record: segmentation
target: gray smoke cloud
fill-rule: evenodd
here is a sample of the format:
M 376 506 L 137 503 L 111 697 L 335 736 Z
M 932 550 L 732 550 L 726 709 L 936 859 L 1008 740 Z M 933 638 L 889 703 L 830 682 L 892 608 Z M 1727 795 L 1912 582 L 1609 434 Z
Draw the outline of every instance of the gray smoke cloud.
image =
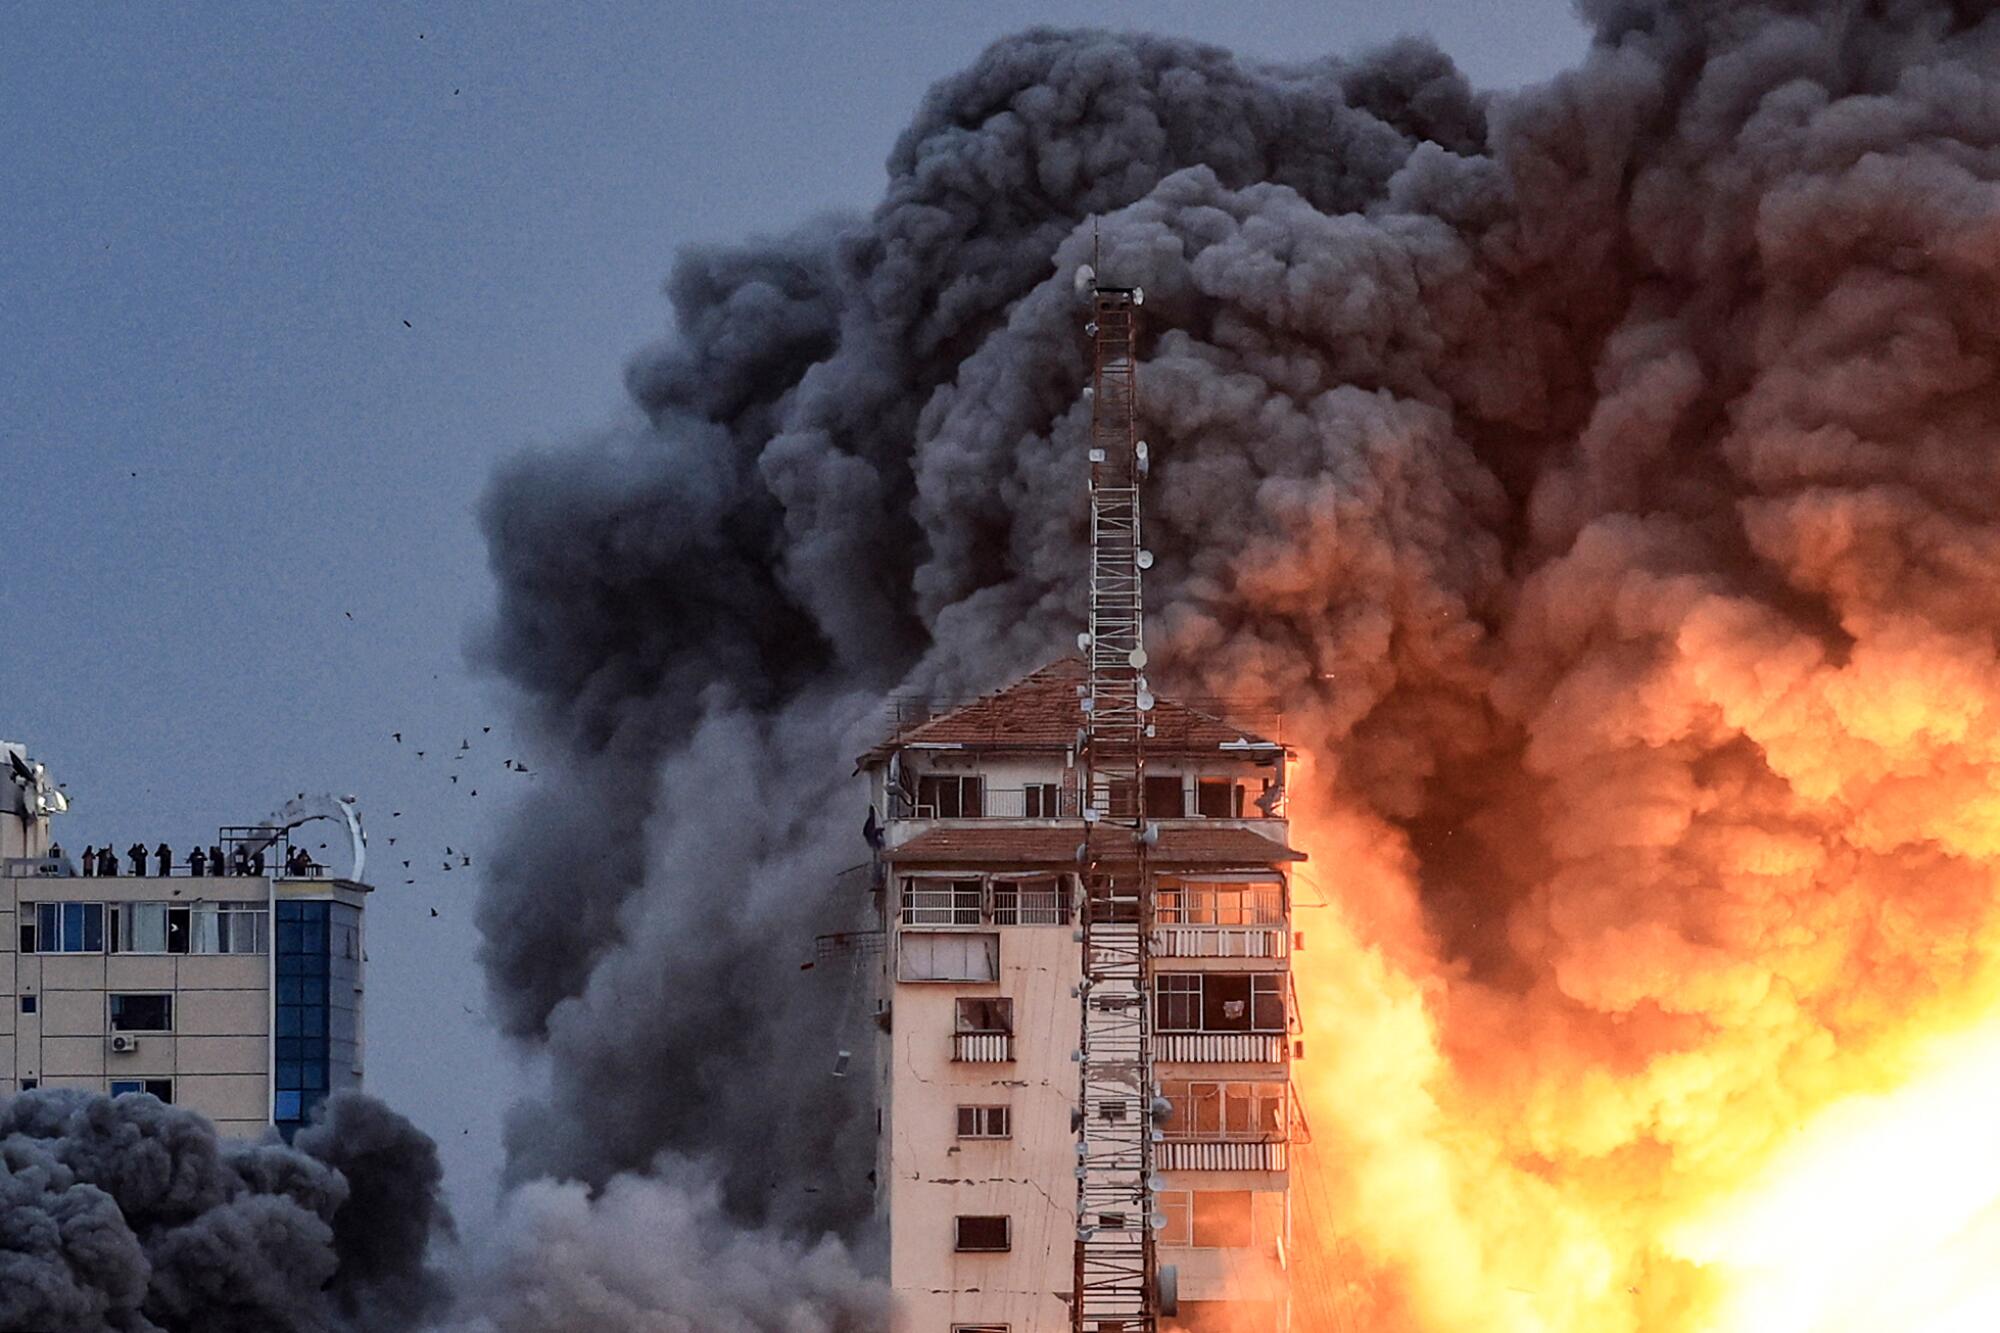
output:
M 138 1095 L 114 1099 L 66 1090 L 35 1090 L 0 1102 L 0 1328 L 49 1333 L 403 1333 L 437 1308 L 442 1289 L 425 1268 L 427 1245 L 451 1226 L 436 1193 L 440 1177 L 434 1146 L 401 1117 L 357 1093 L 329 1098 L 325 1120 L 300 1135 L 298 1145 L 226 1143 L 201 1116 Z
M 1432 980 L 1452 1099 L 1505 1092 L 1549 1119 L 1497 1130 L 1495 1157 L 1560 1160 L 1580 1149 L 1561 1113 L 1593 1079 L 1741 1026 L 1744 985 L 1797 997 L 1767 1048 L 1720 1070 L 1697 1127 L 1807 1053 L 1872 1032 L 1863 977 L 1921 975 L 1926 996 L 1950 989 L 1930 946 L 1978 926 L 1986 909 L 1955 893 L 1910 936 L 1842 935 L 1846 972 L 1804 969 L 1784 920 L 1867 917 L 1893 866 L 1921 863 L 1952 881 L 1986 850 L 1942 811 L 1963 810 L 1981 751 L 1938 694 L 1904 699 L 1923 745 L 1860 708 L 1893 669 L 1985 697 L 1999 597 L 1983 574 L 2000 539 L 1991 323 L 2000 158 L 1995 25 L 1985 6 L 1922 0 L 1592 0 L 1593 48 L 1575 71 L 1506 97 L 1480 94 L 1427 43 L 1279 66 L 1156 37 L 1034 30 L 933 88 L 889 157 L 887 190 L 874 212 L 682 257 L 668 286 L 677 328 L 629 371 L 640 420 L 508 467 L 483 510 L 501 602 L 482 652 L 520 691 L 578 785 L 567 804 L 526 813 L 483 903 L 488 974 L 507 1029 L 551 1057 L 551 1090 L 510 1126 L 516 1174 L 627 1182 L 664 1150 L 709 1161 L 729 1217 L 808 1238 L 867 1216 L 870 1128 L 853 1088 L 827 1076 L 842 1009 L 795 968 L 810 938 L 861 907 L 829 891 L 864 809 L 846 774 L 884 691 L 985 689 L 1064 650 L 1081 617 L 1085 349 L 1069 281 L 1101 226 L 1105 272 L 1146 289 L 1142 419 L 1157 462 L 1147 500 L 1157 675 L 1167 687 L 1277 697 L 1315 760 L 1313 801 L 1340 814 L 1351 916 L 1393 965 Z M 1384 1271 L 1421 1267 L 1415 1240 L 1364 1237 Z M 1460 1326 L 1407 1291 L 1385 1300 L 1410 1327 Z M 1673 1137 L 1642 1111 L 1591 1152 Z M 1962 785 L 1875 805 L 1926 764 Z M 1669 1275 L 1619 1269 L 1615 1291 L 1669 1289 Z M 1591 1329 L 1639 1327 L 1605 1306 Z

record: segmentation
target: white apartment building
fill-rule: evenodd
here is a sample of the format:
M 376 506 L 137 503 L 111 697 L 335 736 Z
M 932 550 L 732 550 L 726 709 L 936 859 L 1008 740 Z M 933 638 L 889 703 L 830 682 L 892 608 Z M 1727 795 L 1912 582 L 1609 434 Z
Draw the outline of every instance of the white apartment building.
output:
M 363 1035 L 363 907 L 369 887 L 357 880 L 325 877 L 320 867 L 293 863 L 286 824 L 274 823 L 221 830 L 222 872 L 195 874 L 185 858 L 162 872 L 155 859 L 144 874 L 83 875 L 79 858 L 56 845 L 50 825 L 64 804 L 18 745 L 0 742 L 13 781 L 0 783 L 0 1096 L 37 1087 L 77 1087 L 111 1095 L 147 1093 L 203 1113 L 227 1136 L 254 1137 L 273 1125 L 289 1138 L 330 1092 L 361 1084 Z
M 1070 1328 L 1078 1227 L 1078 1108 L 1083 841 L 1077 756 L 1084 663 L 1070 657 L 964 706 L 906 722 L 861 760 L 881 822 L 875 881 L 884 935 L 878 990 L 878 1204 L 887 1214 L 897 1333 L 1057 1333 Z M 1162 1329 L 1280 1333 L 1288 1327 L 1289 1148 L 1302 1126 L 1288 1079 L 1298 1031 L 1289 974 L 1291 893 L 1284 799 L 1286 749 L 1211 713 L 1158 700 L 1144 770 L 1154 926 L 1150 985 L 1154 1079 L 1171 1109 L 1154 1146 L 1157 1262 L 1178 1274 L 1179 1314 L 1161 1320 Z

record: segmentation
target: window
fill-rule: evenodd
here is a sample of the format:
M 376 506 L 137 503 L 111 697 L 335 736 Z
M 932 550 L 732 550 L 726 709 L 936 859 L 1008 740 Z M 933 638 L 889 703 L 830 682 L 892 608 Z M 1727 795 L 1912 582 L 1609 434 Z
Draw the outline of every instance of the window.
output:
M 956 1108 L 957 1122 L 956 1136 L 961 1139 L 1007 1139 L 1011 1137 L 1011 1118 L 1009 1106 L 960 1106 Z
M 1252 1245 L 1253 1233 L 1251 1192 L 1247 1190 L 1193 1191 L 1191 1213 L 1192 1245 L 1197 1248 L 1242 1248 Z
M 1254 1243 L 1253 1192 L 1245 1190 L 1198 1191 L 1168 1190 L 1156 1194 L 1156 1206 L 1166 1219 L 1166 1226 L 1159 1232 L 1158 1241 L 1162 1245 L 1204 1248 L 1244 1248 Z
M 955 1249 L 960 1252 L 1005 1252 L 1010 1250 L 1010 1218 L 1006 1216 L 973 1216 L 961 1215 L 955 1218 Z
M 1226 778 L 1199 778 L 1196 784 L 1196 805 L 1199 816 L 1206 818 L 1241 818 L 1243 813 L 1243 787 L 1234 780 Z
M 1174 1110 L 1162 1130 L 1167 1138 L 1261 1142 L 1282 1142 L 1287 1132 L 1287 1086 L 1281 1082 L 1231 1081 L 1169 1081 L 1162 1084 L 1162 1092 Z
M 39 1087 L 39 1082 L 38 1078 L 28 1077 L 20 1080 L 19 1087 L 21 1091 L 29 1091 Z
M 59 953 L 102 952 L 104 948 L 104 905 L 100 903 L 43 903 L 37 905 L 35 927 L 37 951 L 43 953 Z
M 1160 1032 L 1284 1032 L 1286 1023 L 1282 973 L 1162 973 L 1155 978 L 1155 1025 Z
M 1010 1333 L 1010 1325 L 1004 1324 L 956 1324 L 952 1325 L 952 1333 Z
M 998 1033 L 1011 1034 L 1013 1030 L 1013 1013 L 1011 997 L 961 997 L 956 1000 L 956 1031 L 963 1033 Z
M 171 906 L 163 902 L 135 902 L 112 905 L 110 909 L 111 951 L 126 953 L 187 953 L 190 906 Z
M 1284 922 L 1284 898 L 1282 884 L 1275 882 L 1236 883 L 1222 882 L 1184 882 L 1161 886 L 1156 899 L 1158 918 L 1162 925 L 1236 926 L 1241 925 L 1278 925 Z
M 113 994 L 109 997 L 111 1029 L 117 1031 L 160 1032 L 172 1030 L 172 996 L 161 994 Z
M 983 778 L 976 775 L 932 774 L 920 776 L 918 780 L 918 816 L 930 818 L 974 818 L 984 814 Z
M 1146 810 L 1149 817 L 1162 818 L 1183 818 L 1185 813 L 1182 777 L 1175 775 L 1147 776 L 1144 781 Z
M 1061 818 L 1060 787 L 1053 782 L 1026 785 L 1023 790 L 1023 816 L 1029 818 Z
M 993 919 L 995 925 L 1058 925 L 1068 923 L 1068 905 L 1062 881 L 1054 876 L 1020 880 L 998 880 L 994 882 Z
M 950 880 L 912 877 L 904 879 L 903 921 L 905 925 L 943 926 L 960 925 L 976 926 L 981 924 L 981 886 L 978 880 Z
M 899 980 L 909 982 L 937 981 L 992 982 L 998 980 L 999 936 L 993 933 L 903 931 L 899 938 Z
M 267 949 L 265 909 L 262 904 L 251 902 L 218 902 L 193 905 L 189 951 L 198 954 L 263 954 Z
M 173 1084 L 170 1078 L 136 1080 L 111 1080 L 109 1091 L 111 1097 L 142 1094 L 154 1096 L 163 1103 L 171 1104 L 173 1100 Z
M 30 994 L 24 994 L 19 997 L 19 1011 L 23 1014 L 35 1014 L 38 1009 L 38 996 Z

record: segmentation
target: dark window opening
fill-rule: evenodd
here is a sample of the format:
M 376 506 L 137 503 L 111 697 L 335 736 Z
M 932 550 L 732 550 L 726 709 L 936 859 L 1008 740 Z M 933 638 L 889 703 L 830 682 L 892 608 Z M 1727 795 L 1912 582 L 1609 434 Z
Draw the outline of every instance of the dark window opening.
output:
M 964 1033 L 1000 1033 L 1011 1034 L 1013 1030 L 1013 1013 L 1011 997 L 961 997 L 956 1000 L 956 1031 Z
M 1010 1219 L 1006 1216 L 961 1216 L 955 1218 L 955 1250 L 962 1252 L 1004 1252 L 1010 1250 Z
M 1155 1026 L 1162 1031 L 1201 1032 L 1284 1032 L 1286 1027 L 1282 973 L 1164 973 L 1155 978 Z
M 172 1030 L 172 995 L 146 995 L 112 994 L 110 998 L 110 1018 L 112 1030 L 118 1031 L 161 1032 Z
M 170 1078 L 134 1080 L 113 1080 L 110 1084 L 110 1096 L 114 1097 L 143 1094 L 150 1095 L 167 1104 L 171 1104 L 173 1100 L 173 1084 Z
M 1197 783 L 1196 797 L 1198 814 L 1205 818 L 1241 818 L 1243 814 L 1243 787 L 1233 779 L 1213 778 L 1200 778 Z
M 953 818 L 976 818 L 984 814 L 983 778 L 975 775 L 934 774 L 918 777 L 918 817 Z
M 22 1014 L 35 1014 L 38 1009 L 38 996 L 30 994 L 24 994 L 19 997 L 19 1009 Z
M 1056 783 L 1027 784 L 1023 793 L 1024 808 L 1023 813 L 1026 818 L 1061 818 L 1060 789 Z
M 1148 776 L 1145 780 L 1145 799 L 1147 816 L 1154 818 L 1182 818 L 1185 813 L 1182 778 L 1178 775 L 1164 776 Z

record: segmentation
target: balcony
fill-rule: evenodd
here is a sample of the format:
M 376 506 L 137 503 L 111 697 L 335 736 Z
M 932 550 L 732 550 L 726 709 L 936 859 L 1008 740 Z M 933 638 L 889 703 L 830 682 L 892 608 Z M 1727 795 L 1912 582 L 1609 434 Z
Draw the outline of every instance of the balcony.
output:
M 1005 1063 L 1014 1061 L 1014 1034 L 1003 1032 L 957 1032 L 953 1034 L 953 1061 L 960 1063 Z
M 1289 1144 L 1281 1139 L 1272 1141 L 1179 1141 L 1170 1139 L 1155 1145 L 1155 1164 L 1158 1169 L 1181 1171 L 1283 1171 L 1288 1169 Z
M 1171 958 L 1285 959 L 1288 955 L 1290 939 L 1288 929 L 1282 925 L 1231 926 L 1201 926 L 1170 925 L 1157 928 L 1154 937 L 1155 956 Z
M 1282 1064 L 1286 1057 L 1286 1038 L 1280 1034 L 1254 1033 L 1164 1033 L 1154 1038 L 1154 1056 L 1157 1061 L 1168 1063 L 1219 1063 Z

